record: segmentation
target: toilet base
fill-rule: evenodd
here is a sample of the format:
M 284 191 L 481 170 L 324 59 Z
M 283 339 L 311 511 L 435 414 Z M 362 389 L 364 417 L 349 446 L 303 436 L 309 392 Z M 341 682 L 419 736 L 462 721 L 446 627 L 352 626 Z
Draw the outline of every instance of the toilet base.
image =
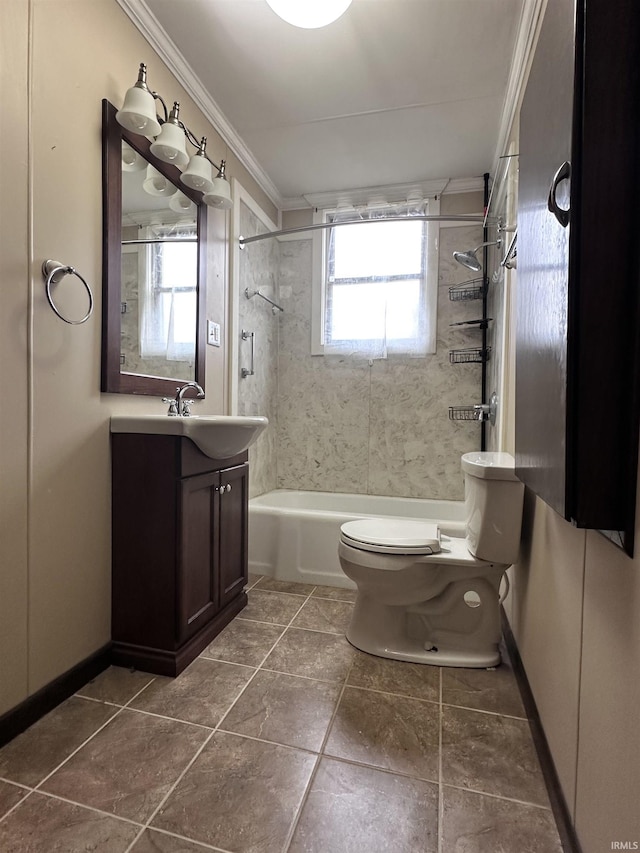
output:
M 383 646 L 378 643 L 370 641 L 356 641 L 347 630 L 346 638 L 355 648 L 372 655 L 389 659 L 415 663 L 447 667 L 476 668 L 490 668 L 501 664 L 501 656 L 497 645 L 493 649 L 479 650 L 467 650 L 439 647 L 437 651 L 423 649 L 418 642 L 405 638 L 405 642 L 392 646 Z
M 359 589 L 346 638 L 354 646 L 364 652 L 384 658 L 446 667 L 489 668 L 500 664 L 499 642 L 501 638 L 498 591 L 503 566 L 493 571 L 493 577 L 478 577 L 455 581 L 447 585 L 444 591 L 431 599 L 411 605 L 389 605 Z M 475 598 L 469 603 L 465 600 L 471 593 Z

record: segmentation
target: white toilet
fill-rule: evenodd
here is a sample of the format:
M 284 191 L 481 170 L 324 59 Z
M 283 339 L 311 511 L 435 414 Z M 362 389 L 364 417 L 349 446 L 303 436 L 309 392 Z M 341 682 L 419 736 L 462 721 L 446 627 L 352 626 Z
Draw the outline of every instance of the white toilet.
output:
M 499 586 L 505 570 L 517 559 L 520 540 L 524 487 L 514 474 L 514 458 L 508 453 L 473 452 L 463 455 L 461 461 L 465 484 L 466 538 L 443 536 L 435 523 L 395 519 L 368 519 L 348 522 L 342 525 L 338 552 L 342 569 L 357 585 L 357 598 L 347 637 L 354 646 L 373 655 L 405 661 L 455 667 L 491 667 L 500 663 L 499 643 L 500 635 Z

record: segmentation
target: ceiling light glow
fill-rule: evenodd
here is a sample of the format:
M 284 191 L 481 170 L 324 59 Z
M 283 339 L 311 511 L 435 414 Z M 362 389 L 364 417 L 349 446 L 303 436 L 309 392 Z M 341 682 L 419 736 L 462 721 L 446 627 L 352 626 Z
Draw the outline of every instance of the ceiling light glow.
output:
M 326 26 L 340 17 L 350 5 L 353 0 L 265 0 L 277 15 L 287 22 L 295 26 L 303 28 L 318 28 Z

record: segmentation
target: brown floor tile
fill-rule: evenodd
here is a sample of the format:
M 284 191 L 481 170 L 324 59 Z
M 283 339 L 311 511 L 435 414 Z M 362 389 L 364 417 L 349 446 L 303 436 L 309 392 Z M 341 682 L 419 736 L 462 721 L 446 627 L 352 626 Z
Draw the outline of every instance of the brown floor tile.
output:
M 448 706 L 443 706 L 442 761 L 443 783 L 545 806 L 549 805 L 548 799 L 527 721 Z
M 27 790 L 5 782 L 0 781 L 0 818 L 3 816 L 12 808 L 24 797 L 28 794 Z
M 251 571 L 248 575 L 248 581 L 245 590 L 251 589 L 263 576 L 259 574 L 251 573 Z
M 317 598 L 309 598 L 292 623 L 293 626 L 332 633 L 345 634 L 350 622 L 353 609 L 353 604 L 346 602 Z
M 133 847 L 131 853 L 204 853 L 208 850 L 211 850 L 210 846 L 204 847 L 198 843 L 186 841 L 173 835 L 170 835 L 160 831 L 147 829 Z
M 347 687 L 343 694 L 324 750 L 326 754 L 437 782 L 439 762 L 439 705 L 418 700 L 378 693 Z
M 240 619 L 234 619 L 214 640 L 200 656 L 229 662 L 258 667 L 281 635 L 284 629 L 280 626 Z
M 317 586 L 312 594 L 313 598 L 318 597 L 328 599 L 344 601 L 354 603 L 356 599 L 357 590 L 353 589 L 345 589 L 337 587 L 321 586 Z
M 354 651 L 345 638 L 341 636 L 289 627 L 264 663 L 264 668 L 325 681 L 344 681 L 347 675 L 353 659 Z
M 282 849 L 317 758 L 308 753 L 233 735 L 217 732 L 179 784 L 152 823 L 156 826 L 237 853 L 273 853 Z
M 139 828 L 129 823 L 59 800 L 34 793 L 0 824 L 0 849 L 6 853 L 84 853 L 91 850 L 97 853 L 124 853 L 139 832 Z
M 0 750 L 0 777 L 34 787 L 40 782 L 111 717 L 119 711 L 114 707 L 72 696 Z
M 43 785 L 43 789 L 73 801 L 137 821 L 147 820 L 208 736 L 206 729 L 125 709 L 93 739 L 80 750 Z
M 305 600 L 303 596 L 274 592 L 261 591 L 258 587 L 250 592 L 248 603 L 242 612 L 241 618 L 244 619 L 277 624 L 285 626 L 289 624 Z
M 273 591 L 283 593 L 297 594 L 306 596 L 311 594 L 315 587 L 314 585 L 295 582 L 290 582 L 278 580 L 263 575 L 256 588 L 262 591 Z
M 340 685 L 317 681 L 272 672 L 260 671 L 255 677 L 220 725 L 222 729 L 287 745 L 316 751 L 320 749 L 340 693 Z
M 508 663 L 504 663 L 494 670 L 453 668 L 443 668 L 442 695 L 443 703 L 512 716 L 527 718 L 524 709 L 515 677 Z
M 380 771 L 323 758 L 304 807 L 288 853 L 390 853 L 433 853 L 437 850 L 438 794 L 437 785 Z
M 356 651 L 354 663 L 348 678 L 349 685 L 439 702 L 440 698 L 440 667 L 409 663 L 382 658 Z
M 443 786 L 443 819 L 442 834 L 444 851 L 471 851 L 478 853 L 562 853 L 562 848 L 552 814 L 549 810 Z
M 130 707 L 167 717 L 211 727 L 216 727 L 256 670 L 252 668 L 203 658 L 198 658 L 176 678 L 158 677 L 131 703 Z
M 154 676 L 146 673 L 121 667 L 112 666 L 78 690 L 77 695 L 120 705 L 124 705 L 129 701 L 144 687 L 153 680 Z

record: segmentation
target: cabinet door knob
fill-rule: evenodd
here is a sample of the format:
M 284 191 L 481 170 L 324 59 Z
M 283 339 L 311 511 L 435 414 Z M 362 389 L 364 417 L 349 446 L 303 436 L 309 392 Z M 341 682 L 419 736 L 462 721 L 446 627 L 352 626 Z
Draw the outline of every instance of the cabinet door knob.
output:
M 226 486 L 226 491 L 229 492 L 231 491 L 232 487 L 233 486 L 229 483 L 227 483 Z
M 553 213 L 557 220 L 564 228 L 568 226 L 570 219 L 570 208 L 565 210 L 559 206 L 556 199 L 556 195 L 558 186 L 563 180 L 567 180 L 571 178 L 571 165 L 569 161 L 565 161 L 558 169 L 553 177 L 549 192 L 548 200 L 547 204 L 549 211 Z

